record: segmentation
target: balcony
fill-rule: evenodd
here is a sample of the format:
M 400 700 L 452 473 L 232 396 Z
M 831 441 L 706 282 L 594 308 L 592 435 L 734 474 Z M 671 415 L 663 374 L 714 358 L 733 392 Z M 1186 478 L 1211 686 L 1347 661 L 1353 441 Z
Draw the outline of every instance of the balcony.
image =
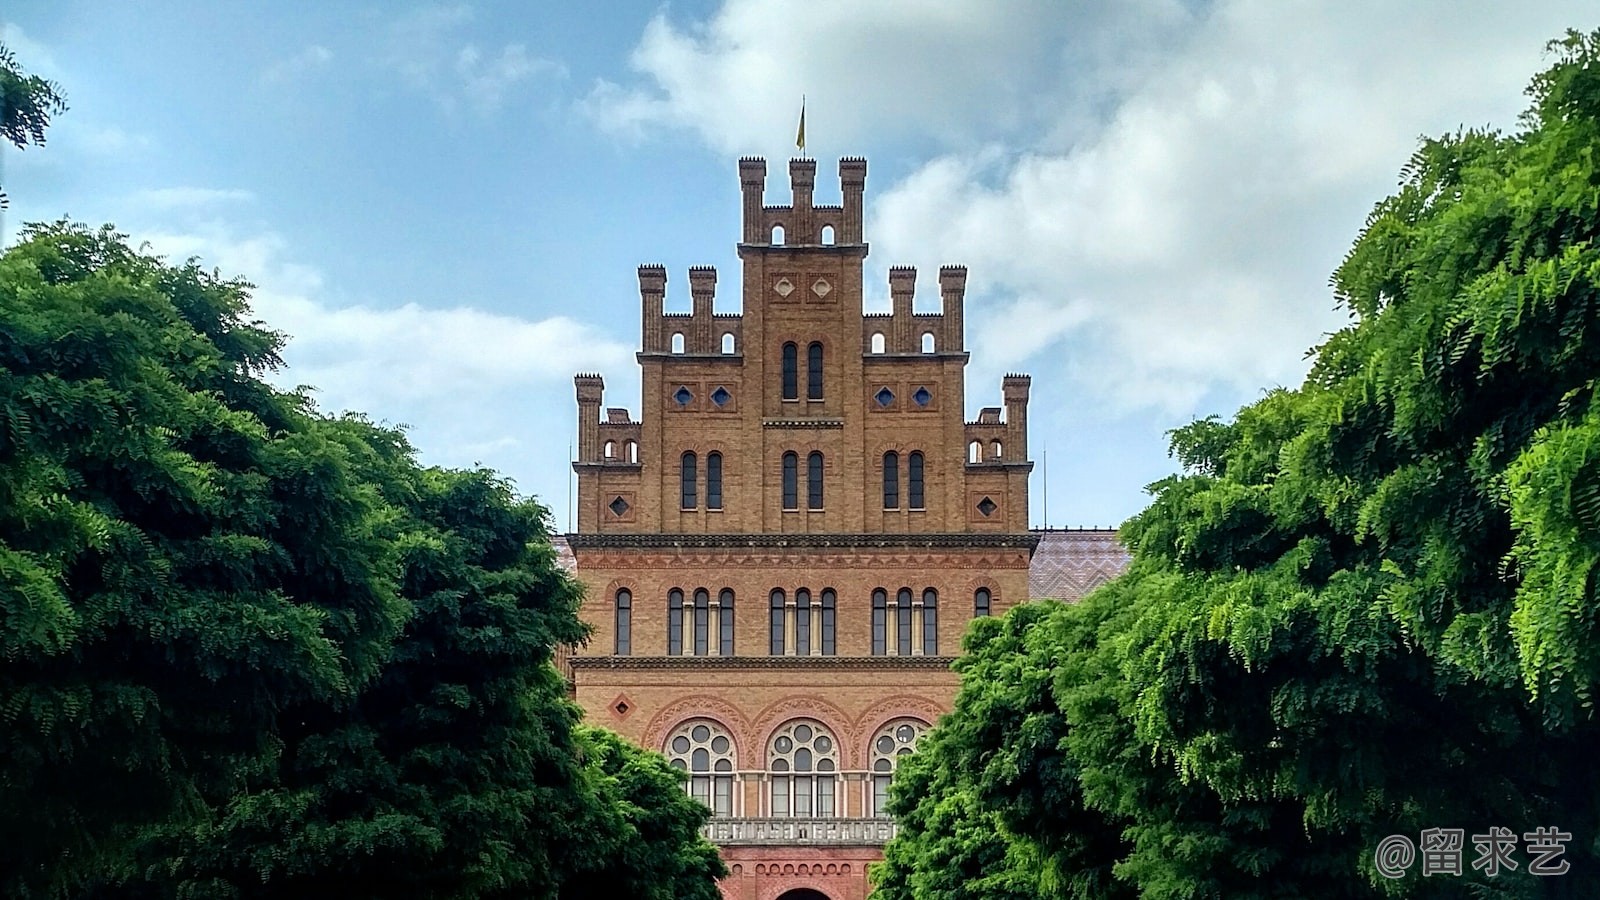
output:
M 785 846 L 882 846 L 895 836 L 896 828 L 894 820 L 883 818 L 714 818 L 703 829 L 704 836 L 714 844 L 721 846 L 758 845 Z

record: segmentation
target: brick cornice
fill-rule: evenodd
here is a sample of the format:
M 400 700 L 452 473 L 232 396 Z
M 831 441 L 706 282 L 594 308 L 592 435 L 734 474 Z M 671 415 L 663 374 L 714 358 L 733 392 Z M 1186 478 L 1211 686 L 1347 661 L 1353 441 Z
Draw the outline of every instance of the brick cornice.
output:
M 705 656 L 573 656 L 568 659 L 573 669 L 657 669 L 678 670 L 805 669 L 831 671 L 850 670 L 948 670 L 957 657 L 947 656 L 740 656 L 727 657 Z
M 596 549 L 719 549 L 752 548 L 810 549 L 827 548 L 864 550 L 933 548 L 946 549 L 974 549 L 1013 548 L 1033 551 L 1041 540 L 1038 533 L 939 533 L 917 534 L 860 534 L 838 533 L 804 534 L 575 533 L 564 536 L 573 550 Z

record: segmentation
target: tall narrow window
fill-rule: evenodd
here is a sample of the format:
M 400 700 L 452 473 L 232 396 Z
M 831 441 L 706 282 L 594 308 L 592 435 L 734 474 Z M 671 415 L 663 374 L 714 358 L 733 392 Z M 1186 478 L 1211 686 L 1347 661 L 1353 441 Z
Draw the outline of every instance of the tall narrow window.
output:
M 883 509 L 899 509 L 899 483 L 898 454 L 894 451 L 887 451 L 883 457 Z
M 669 591 L 668 645 L 667 651 L 670 656 L 682 655 L 683 624 L 683 592 L 676 588 Z
M 697 461 L 695 453 L 691 451 L 683 454 L 681 458 L 681 508 L 686 509 L 694 509 L 697 505 Z
M 991 606 L 992 596 L 990 590 L 986 588 L 980 588 L 976 590 L 974 598 L 974 617 L 982 617 L 991 615 Z
M 836 592 L 832 589 L 825 589 L 821 592 L 820 601 L 821 605 L 820 614 L 821 643 L 820 652 L 822 656 L 835 656 L 835 632 Z
M 923 594 L 923 633 L 922 637 L 923 653 L 930 656 L 938 655 L 938 601 L 937 592 L 932 588 L 926 588 Z
M 813 342 L 808 347 L 807 373 L 808 379 L 808 385 L 807 396 L 809 400 L 823 400 L 823 345 L 819 342 Z
M 798 472 L 798 455 L 793 452 L 786 452 L 782 458 L 782 498 L 783 510 L 798 510 L 797 488 Z
M 775 656 L 783 656 L 785 651 L 785 592 L 781 589 L 776 589 L 770 594 L 769 617 L 769 654 Z
M 803 656 L 810 655 L 811 621 L 811 596 L 808 589 L 802 588 L 796 591 L 796 655 Z
M 823 503 L 823 455 L 819 452 L 814 451 L 808 455 L 808 508 L 812 510 L 820 510 L 824 508 Z
M 707 590 L 702 588 L 695 591 L 694 596 L 693 621 L 693 654 L 697 656 L 705 656 L 708 652 L 709 602 L 709 595 Z
M 798 347 L 793 341 L 783 344 L 782 351 L 782 400 L 798 400 L 797 359 Z
M 912 640 L 912 592 L 906 588 L 902 588 L 897 595 L 898 603 L 896 621 L 897 653 L 901 656 L 911 656 Z
M 915 451 L 910 454 L 908 466 L 908 495 L 910 509 L 924 509 L 924 455 L 919 451 Z
M 887 595 L 885 590 L 880 588 L 873 591 L 872 596 L 872 654 L 881 656 L 886 654 L 887 605 Z
M 722 456 L 720 452 L 712 452 L 707 455 L 706 466 L 706 505 L 709 510 L 720 510 L 722 506 Z
M 731 589 L 723 589 L 719 595 L 720 605 L 720 617 L 719 621 L 720 637 L 719 655 L 729 657 L 734 656 L 734 631 L 735 595 Z
M 619 655 L 631 655 L 631 592 L 626 589 L 619 589 L 615 597 L 615 645 L 614 654 Z

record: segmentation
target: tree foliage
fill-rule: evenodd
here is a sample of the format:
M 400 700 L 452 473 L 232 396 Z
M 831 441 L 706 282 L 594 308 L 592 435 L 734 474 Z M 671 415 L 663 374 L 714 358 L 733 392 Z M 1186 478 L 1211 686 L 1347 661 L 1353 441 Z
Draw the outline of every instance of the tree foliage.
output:
M 516 497 L 494 473 L 422 468 L 402 434 L 355 417 L 320 417 L 302 396 L 275 391 L 258 377 L 277 363 L 281 337 L 246 319 L 249 285 L 131 251 L 116 232 L 63 224 L 33 228 L 0 261 L 0 710 L 6 740 L 0 758 L 0 894 L 19 897 L 250 898 L 293 896 L 480 898 L 584 897 L 594 883 L 623 885 L 622 897 L 714 897 L 722 865 L 698 833 L 706 814 L 662 760 L 581 725 L 551 660 L 554 647 L 583 640 L 577 584 L 556 566 L 543 506 Z
M 956 717 L 931 735 L 898 781 L 905 829 L 888 853 L 890 875 L 901 860 L 931 859 L 947 836 L 927 823 L 962 796 L 969 822 L 997 822 L 991 857 L 1033 859 L 1051 889 L 1109 868 L 1117 885 L 1081 896 L 1202 897 L 1581 897 L 1600 856 L 1600 780 L 1591 751 L 1600 737 L 1593 702 L 1600 671 L 1596 576 L 1600 555 L 1600 209 L 1600 32 L 1554 42 L 1554 63 L 1530 85 L 1531 105 L 1517 133 L 1465 132 L 1424 142 L 1403 170 L 1399 191 L 1376 206 L 1332 284 L 1356 320 L 1321 346 L 1301 388 L 1273 391 L 1226 422 L 1209 418 L 1175 432 L 1172 447 L 1187 472 L 1152 485 L 1153 504 L 1122 528 L 1135 557 L 1127 574 L 1076 607 L 1026 607 L 976 633 Z M 1467 841 L 1463 876 L 1379 878 L 1372 854 L 1383 837 L 1437 827 L 1484 833 L 1496 825 L 1522 834 L 1549 825 L 1571 833 L 1568 877 L 1531 877 L 1526 863 L 1493 879 L 1471 869 L 1475 848 Z M 889 878 L 883 896 L 945 896 L 914 874 Z M 986 636 L 998 629 L 1019 632 L 1014 647 Z M 1001 889 L 960 896 L 1010 897 Z
M 12 51 L 0 42 L 0 136 L 19 149 L 25 149 L 29 144 L 44 145 L 51 116 L 65 111 L 67 106 L 58 86 L 38 76 L 27 75 L 17 62 Z M 6 195 L 0 190 L 0 210 L 6 207 Z

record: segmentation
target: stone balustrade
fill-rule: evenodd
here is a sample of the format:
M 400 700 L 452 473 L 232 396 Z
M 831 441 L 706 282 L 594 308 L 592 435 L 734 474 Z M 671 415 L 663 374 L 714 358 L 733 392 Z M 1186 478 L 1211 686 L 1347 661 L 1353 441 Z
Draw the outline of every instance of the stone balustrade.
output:
M 893 820 L 885 818 L 740 818 L 712 818 L 703 830 L 704 836 L 714 844 L 721 846 L 746 845 L 771 845 L 882 846 L 895 836 L 896 828 Z

